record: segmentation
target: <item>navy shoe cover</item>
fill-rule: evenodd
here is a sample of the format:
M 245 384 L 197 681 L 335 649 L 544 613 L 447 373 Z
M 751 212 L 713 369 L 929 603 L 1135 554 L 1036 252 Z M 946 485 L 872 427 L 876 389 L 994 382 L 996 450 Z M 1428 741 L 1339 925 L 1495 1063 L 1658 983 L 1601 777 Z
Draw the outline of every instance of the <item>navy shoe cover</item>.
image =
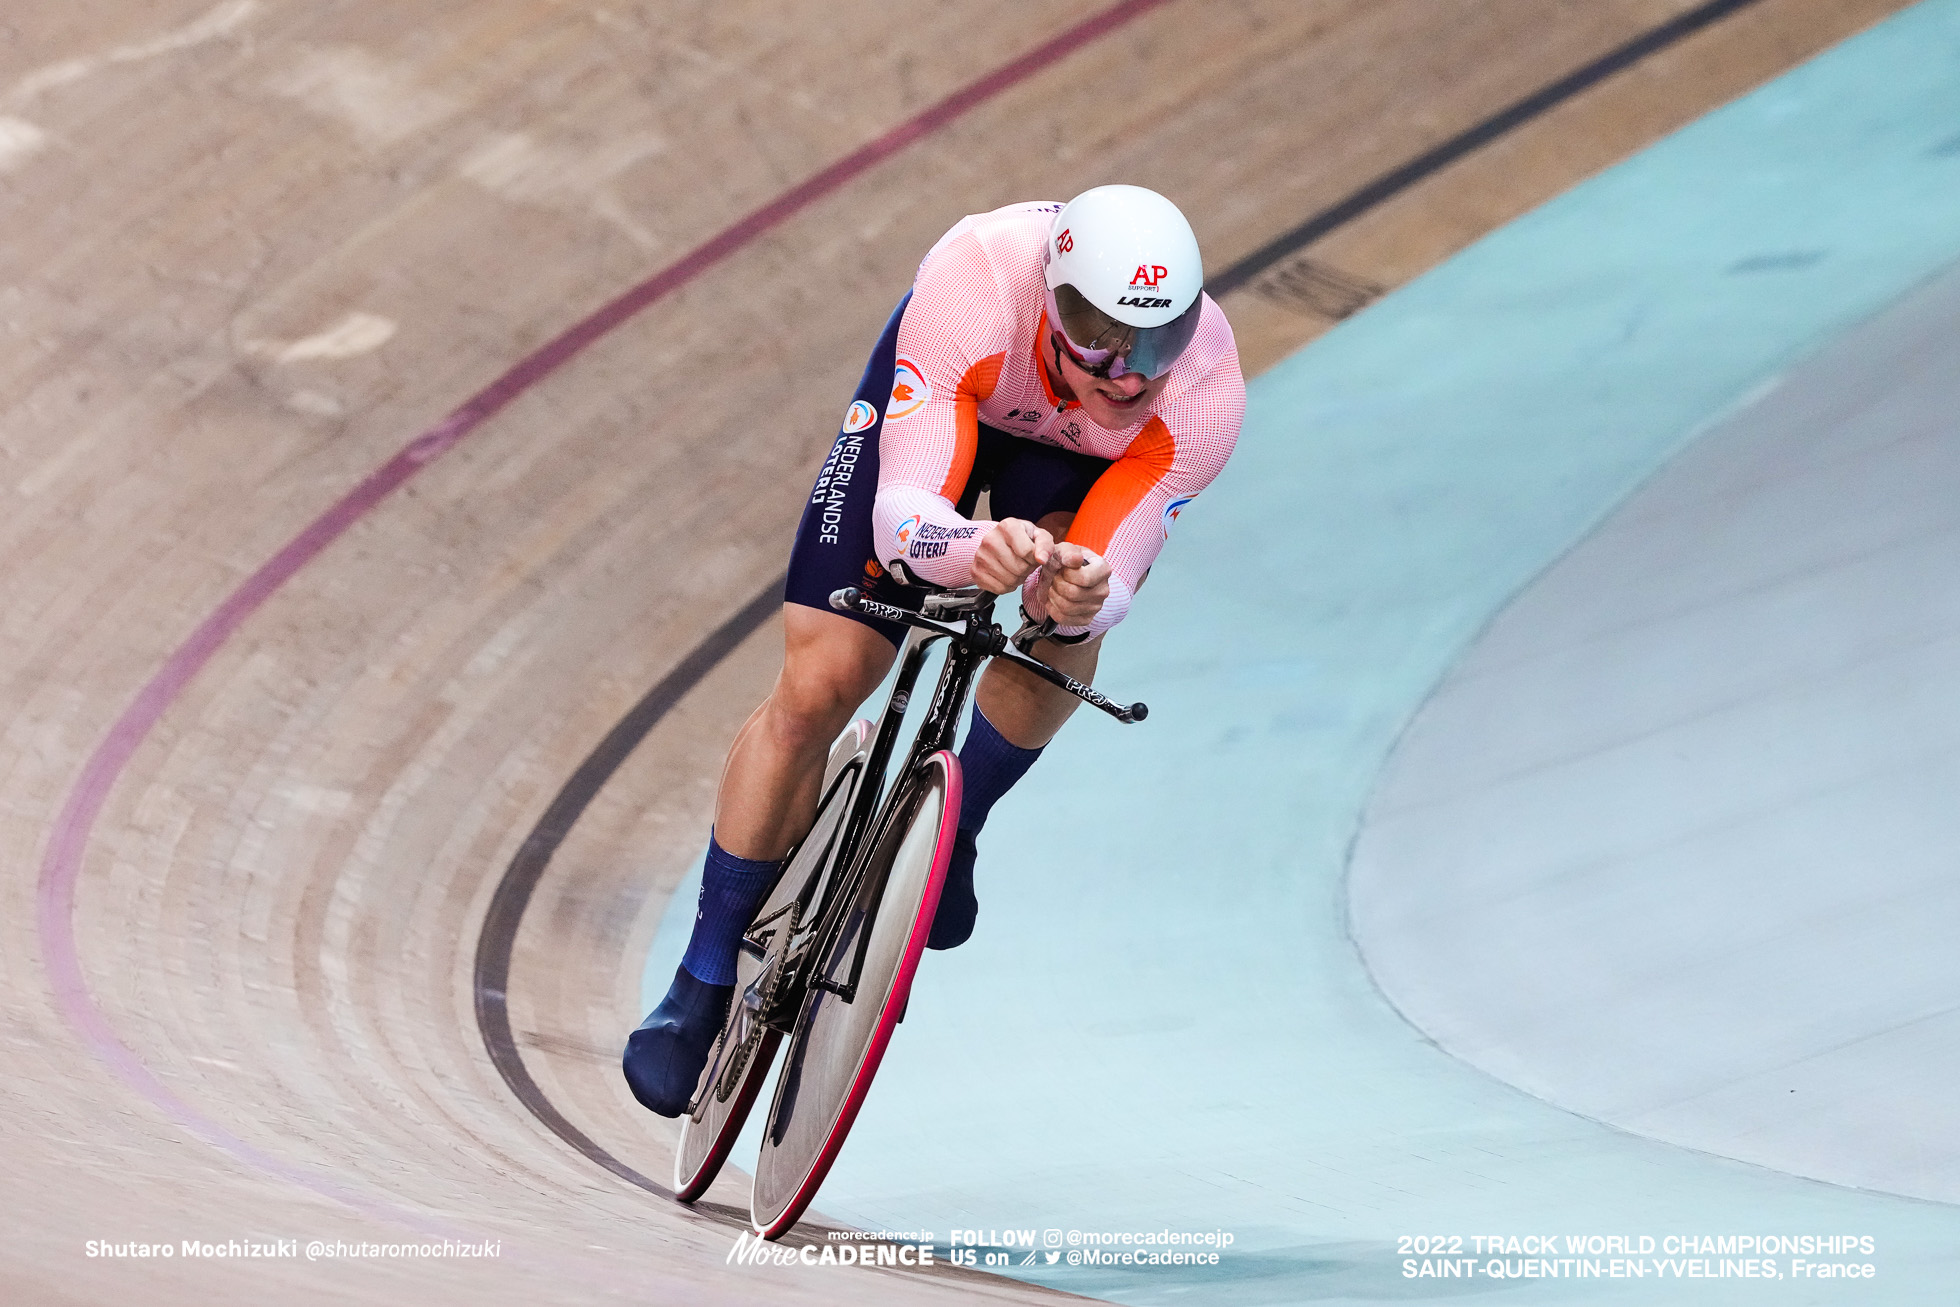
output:
M 977 852 L 977 837 L 975 832 L 963 827 L 957 829 L 954 845 L 936 913 L 927 942 L 927 948 L 938 950 L 951 949 L 965 942 L 971 936 L 977 915 L 977 901 L 974 890 L 973 875 Z
M 684 966 L 678 968 L 667 995 L 629 1037 L 622 1059 L 622 1071 L 636 1099 L 650 1110 L 665 1117 L 678 1117 L 686 1111 L 697 1082 L 728 1011 L 734 988 L 733 984 L 712 985 L 695 978 Z

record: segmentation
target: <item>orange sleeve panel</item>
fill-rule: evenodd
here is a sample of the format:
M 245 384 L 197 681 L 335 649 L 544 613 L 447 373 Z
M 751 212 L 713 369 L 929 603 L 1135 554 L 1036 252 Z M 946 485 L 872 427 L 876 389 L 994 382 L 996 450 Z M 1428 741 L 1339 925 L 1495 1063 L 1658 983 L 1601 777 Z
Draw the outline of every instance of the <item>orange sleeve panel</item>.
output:
M 1172 469 L 1176 451 L 1176 441 L 1162 419 L 1153 415 L 1126 450 L 1097 480 L 1089 490 L 1065 538 L 1106 557 L 1118 528 Z
M 991 396 L 998 383 L 1005 358 L 1004 350 L 979 360 L 968 368 L 955 391 L 955 447 L 946 478 L 939 492 L 941 497 L 956 504 L 963 494 L 977 451 L 979 405 Z

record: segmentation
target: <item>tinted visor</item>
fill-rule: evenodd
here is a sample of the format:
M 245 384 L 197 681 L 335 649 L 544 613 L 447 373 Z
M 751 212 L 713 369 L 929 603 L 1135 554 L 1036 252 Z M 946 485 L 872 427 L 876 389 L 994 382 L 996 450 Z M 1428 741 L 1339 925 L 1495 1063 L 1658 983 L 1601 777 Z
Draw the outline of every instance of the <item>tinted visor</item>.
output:
M 1064 284 L 1049 291 L 1047 306 L 1051 323 L 1061 330 L 1081 365 L 1092 375 L 1103 379 L 1135 372 L 1152 381 L 1167 372 L 1196 335 L 1204 297 L 1200 294 L 1182 314 L 1161 326 L 1141 328 L 1118 322 L 1099 309 L 1071 285 Z

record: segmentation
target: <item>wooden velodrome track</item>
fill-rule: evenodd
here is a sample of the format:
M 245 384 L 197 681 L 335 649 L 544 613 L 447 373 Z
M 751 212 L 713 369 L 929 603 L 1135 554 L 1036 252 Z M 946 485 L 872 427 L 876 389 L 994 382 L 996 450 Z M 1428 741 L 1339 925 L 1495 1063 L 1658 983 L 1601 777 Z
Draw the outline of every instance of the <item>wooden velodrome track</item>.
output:
M 746 1193 L 733 1176 L 692 1212 L 645 1192 L 630 1176 L 665 1177 L 672 1128 L 633 1105 L 615 1069 L 654 922 L 702 844 L 720 754 L 775 670 L 776 623 L 736 624 L 733 651 L 675 669 L 768 585 L 871 338 L 931 241 L 960 214 L 1122 179 L 1163 189 L 1192 215 L 1251 374 L 1493 226 L 1896 8 L 1899 0 L 1259 0 L 1052 6 L 1005 0 L 934 6 L 339 0 L 24 0 L 0 16 L 0 651 L 3 1035 L 0 1302 L 500 1301 L 1043 1298 L 1048 1292 L 952 1271 L 824 1274 L 724 1268 Z M 496 1261 L 90 1259 L 85 1241 L 500 1239 Z M 567 829 L 538 823 L 582 761 L 663 676 L 657 721 Z M 532 353 L 664 269 L 636 316 L 595 323 L 583 352 Z M 499 923 L 502 993 L 477 991 L 485 917 Z M 487 1053 L 479 1008 L 511 1036 L 502 1071 Z

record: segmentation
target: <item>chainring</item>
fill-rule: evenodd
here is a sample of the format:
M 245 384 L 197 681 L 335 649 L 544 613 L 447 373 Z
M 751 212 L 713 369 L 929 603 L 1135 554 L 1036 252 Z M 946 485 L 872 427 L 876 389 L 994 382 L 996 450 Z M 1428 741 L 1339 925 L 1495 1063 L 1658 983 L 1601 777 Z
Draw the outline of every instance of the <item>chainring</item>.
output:
M 763 1018 L 771 1011 L 783 981 L 790 969 L 782 965 L 787 950 L 786 941 L 793 937 L 796 924 L 793 905 L 786 905 L 786 911 L 777 918 L 778 923 L 761 945 L 765 954 L 761 970 L 755 979 L 733 996 L 730 1013 L 717 1040 L 711 1060 L 734 1039 L 726 1061 L 712 1087 L 714 1100 L 725 1102 L 741 1084 L 747 1068 L 768 1027 Z M 746 999 L 749 991 L 756 992 L 757 1002 L 752 1006 Z

